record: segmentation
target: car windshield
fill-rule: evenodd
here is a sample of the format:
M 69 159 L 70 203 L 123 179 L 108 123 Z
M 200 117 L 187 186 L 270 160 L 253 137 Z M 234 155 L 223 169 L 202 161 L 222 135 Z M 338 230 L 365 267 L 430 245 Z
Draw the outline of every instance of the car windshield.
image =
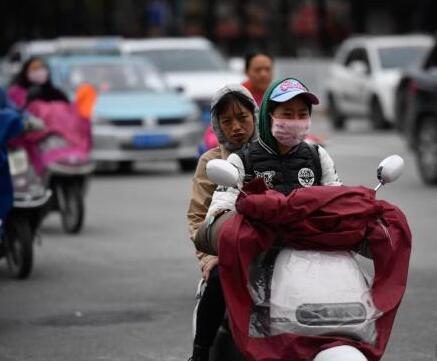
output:
M 130 91 L 153 90 L 158 91 L 164 89 L 164 84 L 159 74 L 152 68 L 145 65 L 132 63 L 85 63 L 87 64 L 74 65 L 70 67 L 66 82 L 67 88 L 74 91 L 79 85 L 86 82 L 91 84 L 97 88 L 99 92 L 111 92 Z
M 221 55 L 213 49 L 163 49 L 161 50 L 151 50 L 136 52 L 133 54 L 147 57 L 161 72 L 173 72 L 222 71 L 227 69 L 227 64 Z
M 428 51 L 428 47 L 424 46 L 404 46 L 402 47 L 392 47 L 382 48 L 378 50 L 379 56 L 380 56 L 381 66 L 383 69 L 400 68 L 407 68 L 411 66 L 416 66 L 420 64 L 424 59 Z

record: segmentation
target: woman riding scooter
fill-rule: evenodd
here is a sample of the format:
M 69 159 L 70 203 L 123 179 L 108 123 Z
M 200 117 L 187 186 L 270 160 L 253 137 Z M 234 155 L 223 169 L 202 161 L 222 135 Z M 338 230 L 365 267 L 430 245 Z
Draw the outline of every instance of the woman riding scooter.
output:
M 266 91 L 272 80 L 273 74 L 273 58 L 264 52 L 256 51 L 247 54 L 245 57 L 245 73 L 248 79 L 241 84 L 241 85 L 249 91 L 255 101 L 258 108 L 261 104 L 264 93 Z M 205 131 L 202 144 L 199 147 L 199 152 L 200 154 L 219 145 L 215 132 L 213 130 L 210 124 Z
M 198 229 L 205 219 L 212 195 L 216 187 L 206 176 L 206 163 L 212 159 L 226 159 L 230 153 L 239 150 L 244 144 L 256 140 L 256 120 L 258 110 L 255 101 L 247 89 L 240 85 L 228 85 L 219 90 L 215 95 L 211 105 L 212 121 L 212 127 L 220 143 L 220 146 L 209 150 L 200 157 L 193 180 L 192 195 L 187 214 L 191 239 L 194 240 Z M 217 271 L 217 257 L 198 252 L 197 254 L 203 276 L 207 283 L 206 289 L 197 309 L 197 323 L 192 360 L 207 360 L 210 346 L 213 342 L 218 328 L 223 318 L 225 308 Z
M 6 257 L 11 275 L 20 279 L 27 278 L 33 267 L 33 245 L 36 232 L 42 217 L 42 208 L 49 200 L 51 193 L 44 186 L 42 181 L 35 173 L 28 160 L 26 152 L 21 148 L 12 146 L 13 138 L 17 137 L 23 132 L 41 131 L 43 127 L 43 122 L 27 113 L 18 112 L 7 98 L 5 93 L 0 88 L 0 127 L 1 155 L 0 176 L 1 188 L 0 201 L 1 205 L 0 218 L 2 231 L 0 235 L 0 257 Z
M 20 72 L 13 81 L 9 89 L 9 95 L 16 105 L 42 119 L 46 127 L 45 131 L 23 137 L 19 140 L 28 153 L 36 172 L 44 177 L 47 185 L 53 192 L 54 196 L 45 211 L 60 211 L 63 228 L 68 233 L 78 233 L 82 228 L 84 220 L 85 209 L 84 198 L 89 176 L 94 168 L 90 158 L 91 146 L 91 125 L 88 117 L 93 104 L 89 104 L 85 107 L 80 105 L 84 102 L 82 87 L 77 90 L 77 102 L 70 103 L 62 91 L 53 86 L 47 65 L 39 58 L 31 58 L 23 66 Z M 94 103 L 95 97 L 91 96 L 92 99 Z
M 42 59 L 38 57 L 30 57 L 23 65 L 18 73 L 13 79 L 8 89 L 8 95 L 18 108 L 22 108 L 32 101 L 36 100 L 49 101 L 57 101 L 70 102 L 62 90 L 59 89 L 54 86 L 50 78 L 50 73 L 48 67 Z

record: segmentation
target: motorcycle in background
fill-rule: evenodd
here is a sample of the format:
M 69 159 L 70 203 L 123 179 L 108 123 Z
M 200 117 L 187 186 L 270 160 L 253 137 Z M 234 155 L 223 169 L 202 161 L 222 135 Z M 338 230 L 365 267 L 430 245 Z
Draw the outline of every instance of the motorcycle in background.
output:
M 0 258 L 4 257 L 7 261 L 9 270 L 12 276 L 19 279 L 26 279 L 30 274 L 33 267 L 33 248 L 37 230 L 43 217 L 45 206 L 49 201 L 52 192 L 44 186 L 42 179 L 38 177 L 29 161 L 28 155 L 24 149 L 9 149 L 8 155 L 10 171 L 13 183 L 14 191 L 14 200 L 13 207 L 1 227 L 0 248 Z
M 47 164 L 44 173 L 44 178 L 48 187 L 53 192 L 53 196 L 49 204 L 48 211 L 59 211 L 61 216 L 62 225 L 65 232 L 71 234 L 79 233 L 82 228 L 85 216 L 85 205 L 84 201 L 88 184 L 89 178 L 94 169 L 94 164 L 86 157 L 72 153 L 58 158 L 54 161 Z M 57 134 L 53 134 L 48 136 L 39 143 L 40 150 L 44 153 L 55 151 L 59 149 L 66 149 L 68 146 L 66 140 L 61 136 Z
M 43 131 L 28 133 L 17 142 L 26 149 L 37 173 L 44 181 L 45 186 L 52 190 L 53 196 L 48 204 L 44 208 L 46 214 L 54 211 L 60 212 L 63 229 L 66 233 L 73 234 L 79 233 L 83 227 L 85 216 L 85 197 L 89 179 L 94 169 L 94 165 L 90 158 L 91 148 L 91 127 L 89 119 L 83 117 L 75 103 L 68 103 L 64 101 L 49 101 L 36 100 L 26 104 L 26 110 L 43 121 L 45 127 Z

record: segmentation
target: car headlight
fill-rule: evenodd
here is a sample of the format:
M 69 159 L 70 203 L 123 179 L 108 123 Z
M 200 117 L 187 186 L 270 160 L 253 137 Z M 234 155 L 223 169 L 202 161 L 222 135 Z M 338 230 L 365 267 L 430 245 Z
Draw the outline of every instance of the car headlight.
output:
M 8 156 L 9 160 L 9 164 L 10 174 L 13 176 L 20 174 L 25 173 L 29 167 L 29 162 L 27 154 L 25 150 L 21 149 L 12 151 L 10 151 Z

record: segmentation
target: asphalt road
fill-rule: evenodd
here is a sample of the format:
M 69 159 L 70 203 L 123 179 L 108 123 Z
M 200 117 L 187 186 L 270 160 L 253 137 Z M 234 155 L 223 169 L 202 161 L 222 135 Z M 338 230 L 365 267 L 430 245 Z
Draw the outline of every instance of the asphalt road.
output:
M 191 315 L 194 302 L 193 298 L 199 274 L 191 245 L 187 235 L 185 213 L 190 193 L 191 176 L 179 173 L 173 163 L 145 164 L 133 175 L 101 175 L 94 178 L 88 194 L 86 227 L 79 236 L 67 236 L 62 233 L 57 215 L 52 215 L 45 223 L 41 231 L 43 245 L 37 246 L 34 272 L 27 281 L 9 280 L 4 260 L 0 264 L 0 361 L 154 361 L 187 360 L 191 347 Z M 437 240 L 434 234 L 437 210 L 437 188 L 426 188 L 419 179 L 413 159 L 400 138 L 393 132 L 377 132 L 370 130 L 366 123 L 353 122 L 346 132 L 332 133 L 323 118 L 314 120 L 315 133 L 326 135 L 328 151 L 335 160 L 338 171 L 346 184 L 374 186 L 376 182 L 376 166 L 385 156 L 394 153 L 404 156 L 406 163 L 405 174 L 397 182 L 382 189 L 379 196 L 399 205 L 407 215 L 414 237 L 414 244 L 407 292 L 397 317 L 389 346 L 383 361 L 421 361 L 437 359 Z

